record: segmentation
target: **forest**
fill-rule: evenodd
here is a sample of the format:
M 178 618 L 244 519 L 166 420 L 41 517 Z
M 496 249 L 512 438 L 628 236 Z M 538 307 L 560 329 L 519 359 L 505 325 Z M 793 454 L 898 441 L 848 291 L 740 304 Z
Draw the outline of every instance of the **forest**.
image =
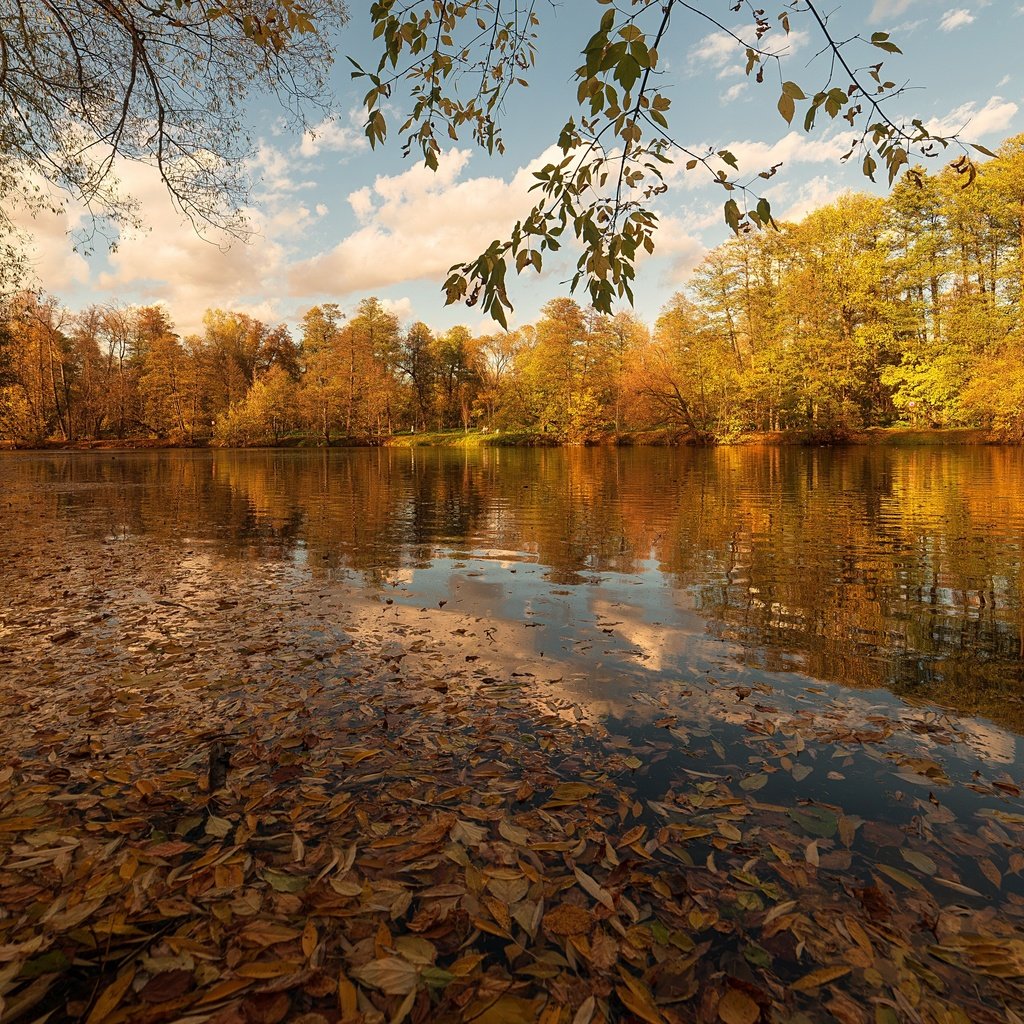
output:
M 1024 277 L 1024 135 L 1007 139 L 968 187 L 952 165 L 936 174 L 911 168 L 885 198 L 848 192 L 796 222 L 739 234 L 707 254 L 688 282 L 649 323 L 637 312 L 600 313 L 567 297 L 550 300 L 536 323 L 477 337 L 463 325 L 438 333 L 420 321 L 405 325 L 376 298 L 364 298 L 348 316 L 336 302 L 307 309 L 296 332 L 232 310 L 207 310 L 202 335 L 179 336 L 164 307 L 93 306 L 75 313 L 44 293 L 19 292 L 4 302 L 0 324 L 0 438 L 20 446 L 99 439 L 155 439 L 170 444 L 373 443 L 400 433 L 457 430 L 566 443 L 586 443 L 659 429 L 710 442 L 758 432 L 805 431 L 838 438 L 865 426 L 980 427 L 1017 441 L 1024 432 L 1024 377 L 1020 304 Z

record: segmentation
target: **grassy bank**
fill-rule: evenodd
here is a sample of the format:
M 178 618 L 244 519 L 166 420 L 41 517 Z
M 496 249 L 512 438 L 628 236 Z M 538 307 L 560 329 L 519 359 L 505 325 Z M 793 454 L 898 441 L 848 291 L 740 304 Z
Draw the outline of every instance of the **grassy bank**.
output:
M 793 430 L 745 433 L 721 438 L 697 434 L 674 426 L 596 434 L 580 440 L 566 441 L 554 433 L 532 430 L 465 431 L 460 429 L 376 436 L 341 437 L 331 441 L 331 448 L 384 447 L 414 448 L 425 447 L 462 448 L 587 446 L 592 447 L 677 447 L 727 445 L 770 446 L 881 446 L 904 447 L 1014 444 L 1021 442 L 995 432 L 978 428 L 924 429 L 899 426 L 895 427 L 874 427 L 861 430 Z M 208 440 L 182 442 L 156 438 L 105 438 L 70 442 L 52 441 L 36 445 L 19 446 L 10 441 L 0 440 L 0 450 L 57 451 L 158 450 L 221 447 Z M 312 435 L 291 435 L 277 440 L 241 446 L 251 448 L 323 448 L 322 439 Z

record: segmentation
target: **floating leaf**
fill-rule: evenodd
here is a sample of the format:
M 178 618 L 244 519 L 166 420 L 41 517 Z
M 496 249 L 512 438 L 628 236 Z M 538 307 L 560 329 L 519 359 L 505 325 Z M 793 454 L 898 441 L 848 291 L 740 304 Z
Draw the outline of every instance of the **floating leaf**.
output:
M 595 899 L 610 910 L 614 911 L 615 907 L 612 895 L 605 889 L 601 886 L 589 875 L 577 867 L 574 870 L 575 877 L 582 888 Z
M 361 983 L 380 990 L 389 995 L 403 995 L 415 990 L 419 977 L 419 971 L 414 965 L 400 957 L 386 957 L 372 961 L 351 971 L 351 975 Z
M 768 776 L 763 773 L 749 776 L 740 781 L 739 786 L 746 791 L 751 792 L 758 791 L 766 785 L 768 781 Z
M 791 990 L 799 992 L 807 992 L 815 990 L 823 985 L 830 983 L 850 973 L 851 968 L 847 966 L 834 966 L 832 967 L 824 967 L 813 970 L 790 985 Z
M 902 849 L 900 852 L 902 857 L 910 864 L 927 875 L 934 875 L 937 870 L 937 865 L 931 858 L 924 854 L 918 852 Z
M 722 997 L 718 1005 L 718 1017 L 725 1024 L 754 1024 L 761 1016 L 760 1007 L 746 993 L 731 987 Z
M 788 812 L 789 816 L 806 831 L 813 835 L 825 838 L 832 838 L 838 830 L 838 819 L 836 815 L 827 809 L 814 806 L 792 810 Z

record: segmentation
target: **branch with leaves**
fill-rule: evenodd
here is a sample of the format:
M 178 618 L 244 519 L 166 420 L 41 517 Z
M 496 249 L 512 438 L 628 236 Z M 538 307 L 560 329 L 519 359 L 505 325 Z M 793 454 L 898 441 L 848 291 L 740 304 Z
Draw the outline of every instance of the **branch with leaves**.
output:
M 655 202 L 669 189 L 669 167 L 681 163 L 685 171 L 703 171 L 725 194 L 723 216 L 737 234 L 775 224 L 770 204 L 759 189 L 782 165 L 747 171 L 727 148 L 696 150 L 680 143 L 671 123 L 672 99 L 661 53 L 696 23 L 731 38 L 745 62 L 745 73 L 758 84 L 778 81 L 777 111 L 788 125 L 802 110 L 804 131 L 812 132 L 821 118 L 846 121 L 853 136 L 845 161 L 857 156 L 863 173 L 872 180 L 882 166 L 890 183 L 917 158 L 932 158 L 954 143 L 963 151 L 953 166 L 970 182 L 976 173 L 973 161 L 958 137 L 934 135 L 919 118 L 901 118 L 893 108 L 907 88 L 884 76 L 884 58 L 901 52 L 885 31 L 840 38 L 818 0 L 779 0 L 773 17 L 747 0 L 729 0 L 729 12 L 748 16 L 750 25 L 737 28 L 723 23 L 712 0 L 592 0 L 601 14 L 574 73 L 578 110 L 566 120 L 556 140 L 563 156 L 536 172 L 537 203 L 509 232 L 473 260 L 454 265 L 444 286 L 448 302 L 466 301 L 505 326 L 511 306 L 506 287 L 507 272 L 542 271 L 545 254 L 558 251 L 568 236 L 582 248 L 570 285 L 584 285 L 595 308 L 608 313 L 617 299 L 633 300 L 632 284 L 640 254 L 653 252 L 658 221 Z M 417 147 L 426 165 L 436 169 L 444 138 L 457 142 L 465 129 L 487 152 L 502 151 L 501 121 L 510 88 L 526 85 L 535 61 L 540 22 L 535 3 L 518 0 L 376 0 L 369 12 L 380 51 L 376 69 L 368 70 L 354 61 L 353 77 L 368 79 L 366 134 L 373 146 L 386 140 L 390 108 L 402 98 L 406 111 L 399 132 L 406 155 Z M 803 25 L 822 43 L 811 71 L 825 66 L 815 88 L 786 78 L 787 38 Z
M 121 224 L 136 222 L 134 206 L 118 189 L 116 170 L 120 160 L 145 161 L 156 168 L 176 207 L 199 228 L 207 226 L 238 236 L 246 234 L 241 212 L 251 190 L 246 168 L 253 149 L 245 124 L 244 102 L 254 88 L 272 94 L 304 124 L 302 110 L 326 110 L 325 90 L 332 57 L 330 27 L 346 18 L 341 0 L 0 0 L 0 244 L 15 257 L 0 266 L 0 289 L 17 281 L 20 260 L 12 216 L 17 207 L 33 212 L 60 205 L 69 197 L 97 216 Z

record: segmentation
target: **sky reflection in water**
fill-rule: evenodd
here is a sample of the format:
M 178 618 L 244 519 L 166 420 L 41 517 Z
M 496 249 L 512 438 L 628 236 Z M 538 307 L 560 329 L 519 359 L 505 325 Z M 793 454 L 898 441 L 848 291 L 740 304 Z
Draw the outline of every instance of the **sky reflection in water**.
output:
M 709 678 L 726 685 L 767 683 L 791 706 L 814 699 L 813 687 L 832 699 L 884 704 L 888 693 L 990 720 L 963 722 L 984 759 L 1014 765 L 1022 729 L 1021 550 L 1024 533 L 1024 452 L 998 448 L 857 448 L 846 450 L 767 449 L 673 450 L 411 450 L 105 453 L 4 456 L 1 474 L 10 486 L 26 483 L 48 495 L 53 514 L 74 532 L 117 539 L 145 533 L 223 557 L 289 561 L 327 587 L 344 585 L 409 608 L 429 607 L 485 619 L 491 636 L 507 630 L 523 661 L 622 724 L 636 716 L 632 693 Z

